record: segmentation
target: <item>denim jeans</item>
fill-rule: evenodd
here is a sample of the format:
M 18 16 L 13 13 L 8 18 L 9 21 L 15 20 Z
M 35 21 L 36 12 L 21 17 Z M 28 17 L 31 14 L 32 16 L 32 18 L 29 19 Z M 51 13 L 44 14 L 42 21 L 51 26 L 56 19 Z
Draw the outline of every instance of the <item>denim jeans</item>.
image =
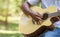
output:
M 40 37 L 60 37 L 60 28 L 57 28 L 57 27 L 52 31 L 48 31 L 39 36 Z

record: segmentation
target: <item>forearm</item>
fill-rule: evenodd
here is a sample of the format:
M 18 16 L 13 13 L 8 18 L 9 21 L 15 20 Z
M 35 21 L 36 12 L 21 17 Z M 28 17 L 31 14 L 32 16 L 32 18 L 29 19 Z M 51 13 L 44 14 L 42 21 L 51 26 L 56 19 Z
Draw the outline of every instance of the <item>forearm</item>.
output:
M 32 14 L 32 10 L 30 9 L 31 5 L 27 2 L 24 2 L 21 7 L 21 8 L 24 13 L 24 14 L 29 15 L 31 15 Z
M 54 30 L 54 28 L 55 28 L 53 24 L 49 26 L 47 26 L 48 31 L 49 30 Z

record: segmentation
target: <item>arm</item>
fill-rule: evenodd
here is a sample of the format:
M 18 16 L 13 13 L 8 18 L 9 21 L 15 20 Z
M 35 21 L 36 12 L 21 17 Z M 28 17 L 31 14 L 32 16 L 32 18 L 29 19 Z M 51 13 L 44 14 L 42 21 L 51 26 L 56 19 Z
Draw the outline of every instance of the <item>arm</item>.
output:
M 26 1 L 22 4 L 21 8 L 23 12 L 27 15 L 31 15 L 32 13 L 31 8 L 30 10 L 31 5 Z
M 34 15 L 32 14 L 37 15 L 37 12 L 33 11 L 30 9 L 34 4 L 31 5 L 28 1 L 26 1 L 22 4 L 21 8 L 23 12 L 27 15 L 29 15 L 33 16 Z M 34 0 L 33 2 L 35 2 Z
M 38 23 L 39 21 L 42 21 L 41 17 L 42 18 L 41 14 L 39 14 L 38 12 L 33 11 L 29 8 L 32 7 L 32 5 L 34 5 L 34 4 L 31 5 L 30 3 L 26 1 L 22 4 L 21 8 L 24 13 L 24 14 L 29 15 Z M 33 2 L 36 2 L 36 1 L 33 1 Z M 37 1 L 39 2 L 38 0 Z M 31 0 L 32 1 L 32 0 Z
M 49 30 L 54 30 L 54 28 L 55 28 L 53 24 L 52 24 L 46 28 Z

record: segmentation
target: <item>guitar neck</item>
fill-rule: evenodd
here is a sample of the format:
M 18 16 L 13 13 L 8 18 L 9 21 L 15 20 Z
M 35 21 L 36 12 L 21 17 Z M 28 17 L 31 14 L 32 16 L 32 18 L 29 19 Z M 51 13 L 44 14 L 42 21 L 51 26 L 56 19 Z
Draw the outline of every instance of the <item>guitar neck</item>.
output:
M 51 13 L 47 16 L 49 17 L 60 16 L 60 12 L 53 12 L 55 13 Z

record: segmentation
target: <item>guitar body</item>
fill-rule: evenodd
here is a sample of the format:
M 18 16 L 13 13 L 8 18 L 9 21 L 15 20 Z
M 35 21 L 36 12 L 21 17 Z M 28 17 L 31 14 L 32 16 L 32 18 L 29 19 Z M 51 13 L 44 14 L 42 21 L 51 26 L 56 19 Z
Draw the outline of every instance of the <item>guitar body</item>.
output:
M 30 16 L 29 17 L 26 16 L 24 14 L 21 16 L 19 24 L 21 25 L 19 27 L 21 28 L 19 29 L 21 33 L 23 33 L 23 34 L 30 34 L 30 35 L 33 35 L 35 33 L 37 34 L 39 31 L 40 30 L 41 33 L 43 29 L 45 28 L 45 26 L 50 26 L 51 25 L 50 18 L 49 18 L 43 22 L 41 25 L 34 24 L 32 23 L 32 18 Z M 51 6 L 49 8 L 43 9 L 39 7 L 33 7 L 31 8 L 33 10 L 41 13 L 40 14 L 46 13 L 45 12 L 49 12 L 49 13 L 56 12 L 57 11 L 57 8 L 55 6 Z M 40 29 L 41 28 L 41 29 Z M 36 32 L 37 32 L 37 33 Z

